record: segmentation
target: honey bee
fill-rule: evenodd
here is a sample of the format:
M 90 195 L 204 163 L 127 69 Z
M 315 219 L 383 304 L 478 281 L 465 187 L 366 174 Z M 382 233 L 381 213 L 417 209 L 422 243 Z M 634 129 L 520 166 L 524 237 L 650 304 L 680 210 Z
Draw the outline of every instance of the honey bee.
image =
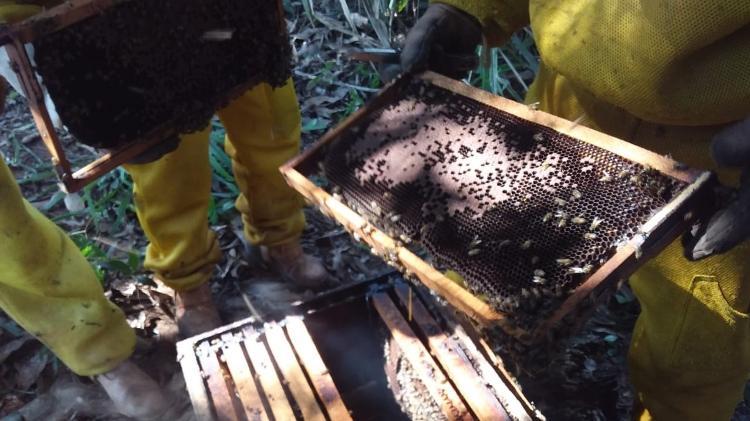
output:
M 539 285 L 543 285 L 547 282 L 546 279 L 540 276 L 534 276 L 532 280 L 532 282 Z
M 532 240 L 526 240 L 521 244 L 521 248 L 525 250 L 530 248 L 532 246 L 533 242 Z
M 572 217 L 571 222 L 577 225 L 583 224 L 586 223 L 586 219 L 580 216 L 577 216 L 573 218 Z
M 474 248 L 476 249 L 471 249 L 468 251 L 468 255 L 471 256 L 475 256 L 479 254 L 480 253 L 480 249 L 478 249 Z
M 556 263 L 561 266 L 570 266 L 573 262 L 573 260 L 568 258 L 558 258 L 557 260 L 556 258 Z
M 589 231 L 595 231 L 600 225 L 603 221 L 604 220 L 597 217 L 595 217 L 592 221 L 590 227 L 589 226 Z

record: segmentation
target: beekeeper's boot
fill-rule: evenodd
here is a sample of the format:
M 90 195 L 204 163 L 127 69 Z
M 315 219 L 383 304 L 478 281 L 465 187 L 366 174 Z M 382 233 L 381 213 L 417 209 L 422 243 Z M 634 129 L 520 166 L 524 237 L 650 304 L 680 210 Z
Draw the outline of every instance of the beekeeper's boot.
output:
M 305 254 L 298 240 L 296 240 L 274 246 L 268 247 L 265 246 L 261 247 L 261 251 L 263 259 L 268 265 L 286 280 L 304 288 L 315 290 L 323 289 L 328 284 L 328 274 L 321 260 L 315 257 Z
M 154 420 L 167 419 L 172 403 L 169 397 L 163 392 L 161 387 L 135 364 L 129 360 L 125 361 L 106 373 L 94 376 L 113 402 L 116 409 L 123 415 L 140 420 Z
M 213 300 L 209 283 L 207 282 L 197 288 L 187 291 L 176 291 L 175 296 L 176 318 L 180 333 L 183 338 L 191 337 L 219 327 L 222 323 Z

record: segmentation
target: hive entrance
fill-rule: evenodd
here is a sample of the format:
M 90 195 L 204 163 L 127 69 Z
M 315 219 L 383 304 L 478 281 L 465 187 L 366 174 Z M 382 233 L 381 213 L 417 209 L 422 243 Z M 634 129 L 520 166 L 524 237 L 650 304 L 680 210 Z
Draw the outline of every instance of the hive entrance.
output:
M 329 191 L 393 238 L 426 248 L 435 266 L 456 270 L 464 277 L 467 289 L 490 303 L 496 310 L 512 315 L 516 326 L 529 330 L 539 319 L 550 315 L 584 280 L 614 254 L 618 246 L 631 239 L 642 225 L 687 185 L 616 154 L 418 79 L 406 84 L 397 100 L 370 113 L 366 118 L 342 131 L 326 152 L 321 167 L 330 184 Z

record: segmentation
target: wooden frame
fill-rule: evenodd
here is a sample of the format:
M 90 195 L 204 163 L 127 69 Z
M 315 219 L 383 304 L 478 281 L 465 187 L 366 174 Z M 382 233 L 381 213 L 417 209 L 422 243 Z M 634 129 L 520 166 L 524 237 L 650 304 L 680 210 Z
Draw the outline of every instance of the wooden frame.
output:
M 106 152 L 93 161 L 76 170 L 72 168 L 50 118 L 44 99 L 44 91 L 37 78 L 24 45 L 51 33 L 58 31 L 100 13 L 108 8 L 132 0 L 69 0 L 21 22 L 0 28 L 0 47 L 6 46 L 13 70 L 17 73 L 37 129 L 51 157 L 53 166 L 67 192 L 75 192 L 121 165 L 126 163 L 176 133 L 172 122 L 166 122 L 139 138 L 128 141 L 126 145 L 116 150 Z M 234 98 L 255 85 L 258 81 L 250 81 L 224 93 L 221 99 Z M 284 19 L 283 6 L 281 0 L 276 0 L 280 13 L 280 31 L 286 32 L 286 23 Z M 224 101 L 216 100 L 217 105 Z
M 343 227 L 373 248 L 375 254 L 396 258 L 405 271 L 414 275 L 428 287 L 436 291 L 458 309 L 484 325 L 499 325 L 522 341 L 528 343 L 541 340 L 554 325 L 565 317 L 593 292 L 626 278 L 636 270 L 647 256 L 657 253 L 683 232 L 702 206 L 716 181 L 711 173 L 688 168 L 670 159 L 632 144 L 575 123 L 475 88 L 432 72 L 426 72 L 420 75 L 403 77 L 392 82 L 366 105 L 323 136 L 318 143 L 280 168 L 288 183 L 325 214 L 337 220 Z M 343 203 L 315 184 L 303 174 L 317 171 L 314 163 L 326 153 L 326 148 L 346 130 L 359 124 L 373 112 L 396 99 L 413 76 L 427 82 L 529 121 L 542 125 L 583 142 L 597 146 L 631 161 L 646 165 L 689 186 L 643 225 L 641 231 L 579 286 L 550 317 L 531 331 L 522 330 L 509 323 L 508 316 L 494 310 L 486 303 L 452 281 Z

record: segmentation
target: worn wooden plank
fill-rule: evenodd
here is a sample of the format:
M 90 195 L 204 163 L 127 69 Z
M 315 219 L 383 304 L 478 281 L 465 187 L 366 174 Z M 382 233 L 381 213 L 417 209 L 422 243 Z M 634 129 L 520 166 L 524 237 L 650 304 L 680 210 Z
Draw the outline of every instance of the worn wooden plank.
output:
M 195 343 L 190 340 L 186 340 L 177 343 L 177 359 L 181 366 L 186 385 L 196 417 L 200 420 L 214 420 L 210 402 L 204 381 L 203 374 L 198 362 L 195 352 Z
M 238 420 L 238 416 L 235 410 L 233 402 L 233 391 L 229 390 L 224 373 L 216 355 L 207 342 L 203 342 L 198 347 L 196 351 L 207 382 L 216 415 L 216 419 L 220 421 L 229 420 Z
M 304 420 L 325 421 L 325 416 L 317 401 L 311 385 L 309 384 L 301 367 L 295 356 L 292 348 L 288 341 L 282 328 L 277 323 L 271 323 L 265 326 L 265 335 L 275 361 L 295 400 L 297 405 L 302 413 Z
M 230 372 L 239 396 L 246 418 L 250 421 L 268 421 L 268 417 L 244 352 L 238 339 L 235 335 L 227 334 L 222 336 L 223 344 L 222 353 Z
M 485 386 L 485 382 L 476 371 L 471 362 L 456 344 L 450 339 L 418 298 L 408 292 L 412 290 L 403 283 L 394 287 L 399 299 L 404 306 L 409 309 L 414 321 L 427 339 L 431 353 L 434 355 L 456 385 L 459 392 L 476 416 L 482 420 L 510 420 L 509 416 L 495 395 Z
M 493 353 L 486 353 L 480 350 L 478 344 L 482 341 L 479 334 L 470 320 L 463 315 L 445 311 L 439 311 L 435 317 L 446 322 L 448 331 L 454 343 L 458 344 L 463 354 L 474 363 L 474 368 L 480 378 L 493 389 L 496 395 L 508 413 L 514 420 L 523 421 L 529 421 L 535 417 L 535 410 L 532 404 L 528 401 L 519 387 L 511 380 L 511 376 L 504 368 L 500 359 Z
M 296 420 L 291 405 L 286 396 L 281 382 L 272 363 L 271 358 L 264 344 L 259 336 L 256 336 L 245 339 L 244 343 L 249 357 L 257 375 L 265 396 L 269 404 L 274 419 L 279 420 Z
M 323 362 L 311 337 L 301 318 L 295 317 L 289 317 L 287 320 L 286 328 L 290 341 L 294 348 L 301 364 L 312 380 L 315 389 L 318 396 L 323 403 L 331 420 L 338 421 L 344 421 L 352 419 L 329 373 L 327 368 Z
M 381 317 L 388 327 L 394 339 L 410 363 L 419 374 L 421 380 L 440 407 L 444 415 L 450 420 L 470 420 L 474 419 L 440 368 L 430 356 L 429 352 L 421 342 L 405 320 L 396 306 L 386 293 L 377 293 L 372 296 L 372 301 Z

